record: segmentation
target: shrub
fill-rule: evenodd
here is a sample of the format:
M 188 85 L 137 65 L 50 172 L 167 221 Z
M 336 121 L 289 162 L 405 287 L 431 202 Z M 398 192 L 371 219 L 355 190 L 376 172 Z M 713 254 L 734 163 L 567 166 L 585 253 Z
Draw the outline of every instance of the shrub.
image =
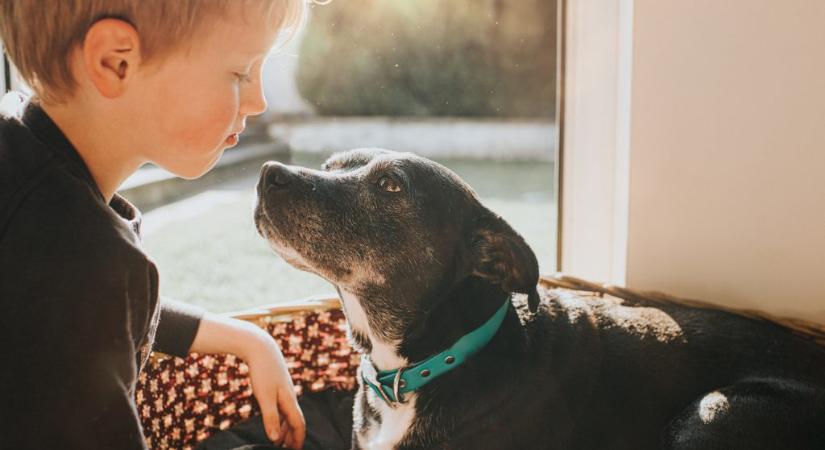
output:
M 339 115 L 446 115 L 469 116 L 552 116 L 555 109 L 555 29 L 556 11 L 555 0 L 522 0 L 507 2 L 499 0 L 337 0 L 328 5 L 313 8 L 312 16 L 301 45 L 297 83 L 301 95 L 312 104 L 320 114 Z

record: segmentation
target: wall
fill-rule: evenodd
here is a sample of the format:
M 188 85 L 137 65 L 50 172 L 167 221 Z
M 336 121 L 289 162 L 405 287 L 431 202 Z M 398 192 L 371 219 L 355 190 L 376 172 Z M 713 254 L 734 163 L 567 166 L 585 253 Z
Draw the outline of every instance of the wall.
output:
M 694 0 L 620 0 L 632 13 L 629 26 L 622 26 L 620 10 L 611 19 L 583 18 L 570 8 L 569 27 L 581 20 L 613 36 L 613 42 L 622 42 L 622 30 L 630 30 L 630 51 L 623 51 L 620 43 L 612 54 L 608 45 L 578 54 L 578 59 L 609 60 L 616 74 L 607 73 L 600 82 L 615 89 L 602 103 L 619 111 L 611 125 L 621 134 L 623 113 L 628 117 L 625 153 L 621 138 L 611 139 L 601 151 L 615 159 L 627 156 L 627 193 L 592 200 L 586 195 L 565 196 L 564 224 L 576 221 L 577 213 L 566 204 L 578 201 L 580 210 L 589 203 L 626 211 L 626 220 L 614 212 L 602 212 L 595 233 L 615 233 L 608 248 L 625 248 L 617 267 L 594 271 L 607 258 L 615 258 L 616 251 L 587 252 L 576 265 L 562 260 L 563 270 L 641 288 L 825 322 L 825 57 L 825 2 L 814 0 Z M 585 134 L 590 123 L 600 124 L 599 108 L 592 106 L 567 116 L 565 159 L 584 164 L 575 136 Z M 568 111 L 584 104 L 576 96 L 576 83 L 568 79 Z M 564 228 L 563 255 L 578 251 Z M 609 170 L 622 186 L 623 168 Z M 572 231 L 578 241 L 586 240 L 589 231 Z M 570 34 L 569 52 L 576 51 L 575 34 Z M 605 165 L 601 161 L 589 159 L 596 167 Z M 584 176 L 590 176 L 602 169 L 592 169 Z M 598 134 L 609 127 L 594 128 Z
M 627 285 L 658 288 L 693 297 L 715 299 L 734 305 L 763 308 L 798 316 L 813 316 L 825 323 L 825 56 L 825 3 L 820 0 L 725 0 L 674 1 L 648 0 L 635 2 L 631 128 L 630 200 L 627 271 Z

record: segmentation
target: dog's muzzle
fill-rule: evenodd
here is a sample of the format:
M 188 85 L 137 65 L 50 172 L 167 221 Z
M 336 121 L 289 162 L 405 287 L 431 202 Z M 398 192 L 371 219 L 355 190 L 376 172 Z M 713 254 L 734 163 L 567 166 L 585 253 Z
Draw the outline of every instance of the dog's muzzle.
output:
M 296 176 L 289 167 L 279 162 L 266 162 L 261 169 L 261 174 L 257 188 L 258 194 L 262 195 L 274 190 L 285 190 L 290 188 L 294 183 Z

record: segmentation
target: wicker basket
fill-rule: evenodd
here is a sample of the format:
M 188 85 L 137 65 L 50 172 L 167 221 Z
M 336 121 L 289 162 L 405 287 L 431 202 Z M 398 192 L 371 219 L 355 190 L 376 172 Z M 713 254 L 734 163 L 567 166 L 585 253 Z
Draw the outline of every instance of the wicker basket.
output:
M 198 442 L 251 416 L 257 409 L 247 374 L 248 368 L 244 362 L 231 355 L 191 355 L 184 359 L 154 354 L 140 375 L 136 392 L 136 402 L 149 449 L 193 449 Z M 346 342 L 345 321 L 337 297 L 306 300 L 235 314 L 239 318 L 253 322 L 265 329 L 278 341 L 287 360 L 298 394 L 329 389 L 351 390 L 355 388 L 355 374 L 359 359 Z M 664 302 L 670 302 L 715 309 L 732 310 L 706 303 L 676 298 L 659 293 L 636 291 L 614 286 L 602 285 L 575 278 L 560 276 L 540 278 L 540 287 L 544 290 L 563 289 L 582 296 L 612 296 L 623 300 L 628 304 L 651 305 Z M 825 346 L 825 327 L 794 319 L 780 319 L 760 312 L 735 310 L 735 312 L 760 320 L 774 321 L 788 327 L 803 336 Z
M 249 417 L 258 410 L 248 378 L 248 366 L 234 355 L 201 355 L 193 353 L 184 359 L 155 353 L 139 375 L 135 399 L 149 449 L 192 449 L 203 439 Z M 306 300 L 233 315 L 250 321 L 267 330 L 278 342 L 286 359 L 298 394 L 307 391 L 320 391 L 330 388 L 350 390 L 355 388 L 355 372 L 360 358 L 350 348 L 346 340 L 345 319 L 336 298 Z

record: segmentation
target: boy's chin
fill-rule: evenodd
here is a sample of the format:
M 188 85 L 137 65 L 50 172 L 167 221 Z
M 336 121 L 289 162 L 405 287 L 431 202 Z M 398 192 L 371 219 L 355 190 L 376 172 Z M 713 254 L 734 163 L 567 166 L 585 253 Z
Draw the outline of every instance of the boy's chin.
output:
M 188 163 L 171 166 L 160 165 L 166 170 L 181 178 L 189 180 L 196 179 L 207 173 L 209 171 L 216 165 L 223 153 L 223 149 L 221 149 L 209 160 L 200 162 L 188 162 Z

